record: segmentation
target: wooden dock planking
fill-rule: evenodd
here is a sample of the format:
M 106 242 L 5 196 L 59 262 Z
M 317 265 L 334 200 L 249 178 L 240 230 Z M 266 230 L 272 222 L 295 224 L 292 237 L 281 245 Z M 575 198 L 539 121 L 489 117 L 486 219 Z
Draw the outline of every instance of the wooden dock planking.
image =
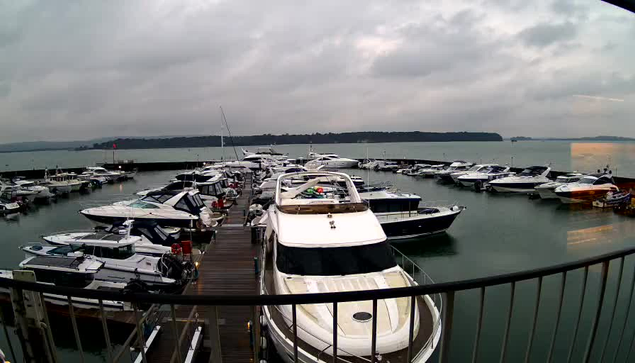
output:
M 222 226 L 218 229 L 215 240 L 210 243 L 200 261 L 198 280 L 187 287 L 184 294 L 199 295 L 258 295 L 258 281 L 254 266 L 254 257 L 259 257 L 260 247 L 252 244 L 250 227 L 243 227 L 245 214 L 249 207 L 251 192 L 251 175 L 248 175 L 241 195 L 230 210 Z M 219 306 L 218 311 L 220 340 L 223 362 L 240 363 L 253 361 L 247 324 L 253 317 L 253 307 L 245 306 Z M 162 323 L 166 329 L 155 343 L 148 355 L 148 360 L 154 362 L 168 362 L 174 350 L 173 334 L 170 321 Z M 212 314 L 213 307 L 205 306 L 198 306 L 198 321 L 207 321 Z M 185 319 L 192 307 L 183 306 L 177 308 L 177 319 Z M 204 327 L 205 340 L 209 340 L 208 327 Z M 183 356 L 187 348 L 187 341 L 182 348 Z M 180 322 L 179 329 L 183 328 L 184 324 Z

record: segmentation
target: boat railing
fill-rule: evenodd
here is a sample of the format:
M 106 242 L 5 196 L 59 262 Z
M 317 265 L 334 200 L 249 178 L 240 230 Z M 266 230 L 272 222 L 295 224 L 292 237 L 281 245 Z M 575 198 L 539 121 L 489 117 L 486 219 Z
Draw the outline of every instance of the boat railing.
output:
M 399 265 L 412 279 L 419 286 L 433 285 L 435 283 L 432 279 L 420 266 L 394 246 L 391 246 L 396 261 Z M 424 351 L 430 348 L 434 342 L 434 340 L 442 326 L 441 317 L 443 313 L 443 299 L 441 293 L 434 293 L 427 296 L 431 299 L 439 314 L 436 317 L 433 313 L 433 323 L 432 334 L 430 335 L 420 351 Z
M 635 345 L 635 338 L 631 308 L 635 284 L 635 247 L 569 262 L 522 271 L 456 281 L 436 283 L 407 256 L 396 252 L 397 262 L 412 275 L 418 285 L 400 288 L 329 293 L 307 293 L 288 295 L 180 295 L 83 289 L 4 278 L 0 278 L 0 289 L 12 291 L 12 297 L 30 293 L 33 299 L 45 299 L 53 294 L 70 303 L 62 307 L 73 324 L 77 351 L 82 352 L 80 340 L 75 315 L 82 307 L 77 305 L 93 301 L 97 307 L 90 313 L 93 318 L 101 319 L 105 346 L 108 351 L 106 362 L 115 362 L 113 352 L 116 346 L 109 341 L 110 333 L 104 306 L 109 300 L 134 307 L 135 313 L 129 320 L 142 332 L 144 305 L 162 305 L 170 310 L 177 305 L 189 311 L 192 307 L 218 313 L 218 306 L 245 306 L 254 308 L 254 323 L 258 324 L 257 310 L 262 306 L 291 305 L 292 309 L 291 321 L 295 321 L 297 316 L 294 312 L 299 305 L 324 304 L 330 307 L 335 323 L 338 316 L 338 304 L 357 301 L 373 301 L 373 309 L 377 309 L 377 300 L 407 298 L 414 302 L 422 296 L 429 296 L 441 310 L 441 319 L 436 321 L 435 331 L 441 336 L 426 342 L 435 351 L 429 362 L 504 361 L 523 361 L 560 362 L 579 362 L 600 361 L 629 362 Z M 225 321 L 224 315 L 205 316 L 211 334 L 205 346 L 220 350 L 219 321 Z M 59 300 L 57 305 L 44 305 L 40 327 L 53 337 L 47 315 L 50 309 L 60 310 Z M 298 351 L 297 324 L 293 324 L 292 353 L 294 361 Z M 377 342 L 377 324 L 373 323 L 370 346 L 373 352 Z M 483 336 L 494 334 L 501 337 L 501 344 L 482 341 Z M 5 335 L 10 336 L 4 313 L 0 308 L 0 317 Z M 466 309 L 476 311 L 476 321 L 464 318 Z M 48 351 L 57 352 L 54 340 L 50 339 Z M 333 350 L 338 353 L 337 335 L 333 335 Z M 258 349 L 254 349 L 254 361 L 260 361 Z M 12 350 L 11 339 L 6 339 L 7 347 Z M 418 358 L 413 354 L 409 354 L 407 361 Z M 174 318 L 164 324 L 178 324 Z M 176 338 L 173 342 L 177 348 L 181 339 Z M 139 346 L 145 346 L 142 335 Z M 123 346 L 124 351 L 129 351 L 129 346 Z M 371 362 L 378 361 L 371 355 Z

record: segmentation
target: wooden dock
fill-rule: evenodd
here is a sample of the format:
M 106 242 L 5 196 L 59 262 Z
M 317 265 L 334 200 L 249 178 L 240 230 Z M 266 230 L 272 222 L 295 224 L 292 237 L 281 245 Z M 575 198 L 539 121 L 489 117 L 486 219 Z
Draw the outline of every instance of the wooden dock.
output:
M 251 227 L 244 226 L 245 216 L 250 204 L 251 192 L 251 175 L 247 175 L 243 192 L 231 209 L 223 224 L 218 230 L 215 239 L 208 245 L 200 262 L 198 280 L 187 287 L 183 294 L 196 295 L 258 295 L 258 277 L 255 270 L 255 258 L 259 258 L 260 247 L 251 243 Z M 178 334 L 184 334 L 185 338 L 180 352 L 185 357 L 193 330 L 198 326 L 203 326 L 204 341 L 195 361 L 200 362 L 212 362 L 216 352 L 210 352 L 212 342 L 214 325 L 208 323 L 218 318 L 218 331 L 220 338 L 222 362 L 253 362 L 253 353 L 250 334 L 248 330 L 248 322 L 256 318 L 254 308 L 246 306 L 197 306 L 195 316 L 197 322 Z M 163 320 L 161 334 L 148 353 L 148 362 L 170 362 L 172 354 L 175 350 L 173 325 L 169 313 L 165 313 Z M 179 330 L 184 329 L 186 321 L 192 310 L 190 306 L 179 306 L 176 311 Z

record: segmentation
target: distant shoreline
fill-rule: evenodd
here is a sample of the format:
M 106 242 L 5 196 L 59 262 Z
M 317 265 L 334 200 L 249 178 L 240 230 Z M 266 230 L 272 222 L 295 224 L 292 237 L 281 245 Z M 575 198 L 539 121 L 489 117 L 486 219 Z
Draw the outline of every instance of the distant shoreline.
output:
M 502 136 L 496 133 L 480 132 L 450 132 L 442 133 L 414 131 L 410 132 L 366 132 L 298 134 L 294 135 L 287 134 L 279 135 L 265 134 L 261 135 L 224 137 L 224 146 L 252 146 L 267 145 L 344 144 L 375 143 L 420 142 L 490 141 L 497 142 L 503 141 Z M 221 136 L 202 136 L 200 137 L 176 137 L 160 139 L 126 138 L 120 138 L 101 143 L 96 143 L 89 147 L 80 147 L 75 150 L 134 149 L 193 148 L 198 147 L 221 147 Z

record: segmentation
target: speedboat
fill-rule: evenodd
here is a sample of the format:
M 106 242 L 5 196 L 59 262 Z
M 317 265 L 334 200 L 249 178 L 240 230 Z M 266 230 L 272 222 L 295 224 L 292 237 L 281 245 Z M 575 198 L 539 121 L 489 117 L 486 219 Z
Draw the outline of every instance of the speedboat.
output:
M 435 173 L 435 178 L 442 182 L 452 182 L 451 174 L 468 170 L 473 164 L 468 162 L 463 161 L 455 161 L 450 164 L 446 169 L 440 170 Z
M 321 166 L 328 169 L 353 168 L 358 166 L 358 160 L 346 158 L 341 157 L 336 154 L 324 154 L 306 163 L 305 166 L 308 169 L 316 169 Z
M 431 167 L 431 165 L 429 164 L 415 164 L 415 165 L 408 169 L 403 172 L 404 175 L 413 176 L 417 176 L 421 170 Z
M 546 166 L 532 166 L 525 169 L 519 174 L 498 179 L 493 180 L 488 183 L 492 191 L 499 192 L 524 193 L 533 193 L 536 186 L 546 183 L 550 181 L 548 177 L 551 168 Z
M 178 242 L 177 238 L 167 232 L 154 222 L 148 221 L 132 221 L 127 221 L 122 224 L 114 225 L 107 228 L 100 228 L 93 231 L 69 232 L 63 232 L 46 236 L 42 236 L 42 239 L 53 245 L 58 245 L 81 244 L 85 242 L 92 243 L 99 241 L 108 241 L 114 243 L 126 243 L 131 242 L 134 244 L 136 253 L 142 255 L 154 256 L 158 257 L 171 252 L 170 246 Z
M 188 281 L 193 271 L 193 265 L 188 261 L 180 261 L 170 253 L 166 253 L 159 257 L 136 254 L 135 241 L 129 240 L 112 241 L 107 239 L 101 240 L 93 240 L 85 239 L 80 243 L 61 246 L 46 246 L 39 243 L 32 243 L 20 248 L 27 256 L 62 257 L 81 257 L 93 259 L 103 262 L 102 268 L 96 273 L 95 278 L 99 280 L 128 283 L 134 279 L 147 284 L 150 289 L 155 290 L 173 289 Z
M 6 270 L 0 270 L 0 278 L 15 279 L 27 275 L 31 272 L 34 273 L 36 281 L 44 284 L 65 287 L 79 288 L 87 290 L 99 290 L 124 291 L 128 290 L 143 291 L 143 285 L 135 282 L 126 284 L 126 283 L 106 281 L 95 279 L 95 275 L 99 273 L 105 263 L 97 260 L 80 257 L 64 257 L 34 256 L 26 259 L 19 264 L 21 270 L 28 270 L 29 272 Z M 133 311 L 131 304 L 119 301 L 90 299 L 70 296 L 71 302 L 75 308 L 92 309 L 99 309 L 102 305 L 105 311 Z M 69 301 L 69 296 L 46 293 L 43 293 L 44 301 L 49 304 L 67 306 Z M 9 288 L 0 288 L 3 293 L 9 294 Z
M 473 173 L 478 173 L 483 172 L 492 166 L 498 166 L 498 164 L 478 164 L 473 166 L 466 170 L 458 171 L 450 173 L 450 177 L 455 184 L 460 186 L 461 185 L 458 179 L 459 177 Z
M 597 200 L 594 200 L 592 204 L 594 207 L 603 208 L 611 208 L 627 206 L 631 204 L 632 196 L 630 192 L 624 191 L 620 191 L 616 192 L 609 192 L 603 197 Z
M 427 178 L 431 178 L 435 176 L 435 174 L 443 170 L 444 170 L 445 166 L 444 164 L 440 164 L 436 165 L 432 165 L 426 168 L 419 170 L 418 174 L 416 176 Z
M 400 167 L 399 163 L 392 161 L 387 161 L 382 165 L 378 166 L 377 169 L 379 171 L 387 171 L 396 172 Z
M 225 196 L 226 192 L 222 185 L 222 180 L 218 179 L 217 180 L 204 182 L 182 181 L 178 181 L 172 182 L 160 188 L 148 189 L 137 192 L 136 195 L 140 197 L 144 197 L 151 193 L 160 193 L 164 191 L 172 192 L 193 191 L 198 191 L 201 199 L 208 208 L 212 208 L 221 199 Z
M 12 202 L 4 201 L 0 198 L 0 215 L 4 215 L 16 213 L 20 212 L 21 208 L 22 208 L 20 204 L 16 202 Z
M 39 192 L 39 191 L 24 189 L 17 185 L 13 184 L 9 184 L 0 180 L 0 196 L 8 200 L 15 201 L 20 201 L 27 204 L 34 201 L 35 197 Z
M 185 191 L 179 192 L 165 191 L 149 192 L 145 197 L 136 200 L 119 202 L 109 205 L 81 210 L 81 214 L 96 222 L 109 225 L 129 219 L 142 220 L 153 220 L 162 226 L 192 228 L 196 226 L 201 231 L 210 229 L 213 225 L 212 215 L 201 199 L 198 191 Z
M 102 167 L 92 167 L 88 166 L 90 167 L 86 167 L 84 172 L 77 176 L 81 179 L 87 180 L 94 179 L 104 179 L 108 182 L 114 182 L 122 180 L 127 178 L 124 172 L 117 171 L 111 171 L 106 169 Z
M 264 267 L 261 277 L 261 294 L 278 295 L 337 292 L 409 287 L 417 284 L 396 262 L 381 226 L 367 204 L 363 202 L 351 180 L 345 173 L 321 173 L 321 177 L 346 178 L 346 195 L 324 191 L 306 199 L 304 192 L 317 185 L 319 178 L 314 178 L 297 188 L 282 192 L 283 180 L 296 175 L 282 175 L 279 179 L 275 201 L 268 209 L 265 218 L 266 226 L 264 252 Z M 411 298 L 377 300 L 377 315 L 373 317 L 372 300 L 337 303 L 337 331 L 332 324 L 335 313 L 331 304 L 296 305 L 296 329 L 292 329 L 293 317 L 291 305 L 263 306 L 262 311 L 271 339 L 279 354 L 287 362 L 293 362 L 294 342 L 293 330 L 297 330 L 298 362 L 330 362 L 334 357 L 333 340 L 337 335 L 337 360 L 354 362 L 371 361 L 372 355 L 386 362 L 403 361 L 407 355 L 409 343 L 409 321 L 414 313 L 413 339 L 411 349 L 413 362 L 424 362 L 429 359 L 437 345 L 441 332 L 439 308 L 429 295 L 415 297 L 416 305 L 411 307 Z M 377 324 L 376 350 L 372 353 L 370 328 L 374 318 Z
M 369 206 L 376 216 L 390 241 L 410 239 L 445 232 L 464 209 L 464 207 L 453 205 L 447 206 L 437 205 L 419 208 L 421 197 L 415 194 L 390 192 L 386 189 L 379 189 L 370 191 L 360 192 L 360 197 L 369 203 Z
M 469 187 L 481 188 L 485 183 L 490 182 L 497 179 L 507 177 L 512 174 L 513 174 L 508 166 L 492 165 L 484 170 L 474 173 L 469 173 L 458 177 L 458 181 L 462 186 Z
M 19 178 L 13 180 L 13 185 L 21 190 L 26 191 L 33 194 L 34 201 L 47 201 L 55 195 L 50 192 L 49 188 L 45 186 L 39 185 L 34 181 Z
M 568 204 L 579 203 L 590 203 L 603 197 L 610 192 L 618 192 L 619 188 L 614 183 L 612 176 L 613 175 L 607 174 L 599 176 L 585 176 L 580 179 L 580 181 L 560 186 L 555 189 L 555 193 L 562 203 Z
M 551 181 L 537 186 L 534 189 L 539 195 L 541 199 L 558 199 L 558 197 L 555 193 L 555 189 L 561 186 L 579 181 L 584 175 L 579 173 L 569 173 L 565 175 L 561 175 L 557 177 L 555 181 Z

